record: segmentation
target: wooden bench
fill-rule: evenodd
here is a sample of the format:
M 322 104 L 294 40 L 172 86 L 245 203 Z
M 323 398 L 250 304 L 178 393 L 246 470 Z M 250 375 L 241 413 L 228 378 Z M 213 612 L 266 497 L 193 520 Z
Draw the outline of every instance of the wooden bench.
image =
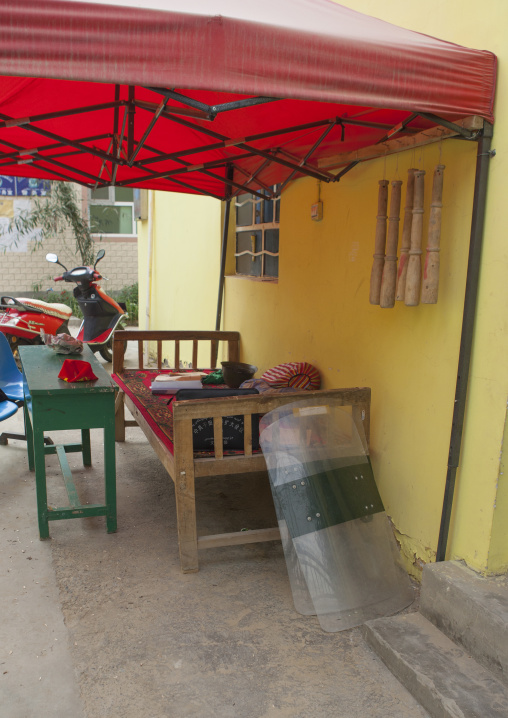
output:
M 177 513 L 177 526 L 181 568 L 184 573 L 198 571 L 198 551 L 203 549 L 280 539 L 279 528 L 272 528 L 205 536 L 198 536 L 196 523 L 195 480 L 201 477 L 230 475 L 266 471 L 264 456 L 252 448 L 252 416 L 269 412 L 292 402 L 311 399 L 316 406 L 325 405 L 332 399 L 339 405 L 351 406 L 355 422 L 362 427 L 368 443 L 369 437 L 370 413 L 370 388 L 348 388 L 278 394 L 267 394 L 173 402 L 173 452 L 165 444 L 150 425 L 145 414 L 126 392 L 120 391 L 116 403 L 116 441 L 125 441 L 125 427 L 139 426 L 174 483 Z M 138 343 L 138 371 L 146 371 L 148 367 L 143 366 L 143 342 L 157 342 L 157 368 L 162 369 L 162 342 L 174 342 L 174 366 L 179 367 L 181 341 L 192 341 L 193 368 L 197 368 L 199 344 L 203 342 L 210 342 L 210 368 L 216 368 L 220 342 L 227 343 L 227 360 L 239 360 L 239 332 L 215 331 L 152 331 L 129 330 L 114 332 L 114 374 L 120 377 L 124 371 L 124 342 L 134 341 Z M 228 455 L 223 452 L 222 418 L 232 415 L 242 415 L 244 422 L 244 449 L 242 454 Z M 213 418 L 215 454 L 204 457 L 195 454 L 193 447 L 193 419 Z M 129 409 L 135 421 L 125 421 L 124 405 Z

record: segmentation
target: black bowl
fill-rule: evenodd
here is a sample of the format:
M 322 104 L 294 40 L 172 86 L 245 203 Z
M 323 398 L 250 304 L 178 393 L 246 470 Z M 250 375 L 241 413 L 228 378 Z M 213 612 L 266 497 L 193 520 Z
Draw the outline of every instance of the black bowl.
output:
M 238 388 L 245 381 L 252 378 L 258 369 L 256 366 L 244 363 L 238 362 L 225 361 L 221 362 L 224 380 L 227 385 L 232 388 Z

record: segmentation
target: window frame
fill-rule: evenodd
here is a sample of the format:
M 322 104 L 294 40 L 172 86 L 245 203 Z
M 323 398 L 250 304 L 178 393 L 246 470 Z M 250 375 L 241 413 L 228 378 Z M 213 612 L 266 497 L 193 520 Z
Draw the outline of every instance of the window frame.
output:
M 126 237 L 131 238 L 137 237 L 137 224 L 134 212 L 134 195 L 132 202 L 120 201 L 115 201 L 115 193 L 116 187 L 110 186 L 104 189 L 108 190 L 108 199 L 93 199 L 92 194 L 93 190 L 89 189 L 88 207 L 89 222 L 91 226 L 91 206 L 98 206 L 114 207 L 131 206 L 132 227 L 133 232 L 129 233 L 124 232 L 120 233 L 99 232 L 93 231 L 92 236 L 96 237 L 100 236 L 108 238 Z
M 277 266 L 277 276 L 266 274 L 266 256 L 280 258 L 280 252 L 274 253 L 266 249 L 266 232 L 272 230 L 280 231 L 280 193 L 273 197 L 267 196 L 265 200 L 249 193 L 243 193 L 235 197 L 235 276 L 258 280 L 259 281 L 270 281 L 274 282 L 278 281 L 279 271 Z M 253 234 L 257 232 L 261 232 L 261 248 L 259 252 L 244 250 L 238 253 L 238 233 L 249 232 Z M 259 275 L 255 274 L 248 274 L 238 271 L 238 258 L 250 254 L 252 258 L 261 256 L 261 271 Z M 241 225 L 238 224 L 238 208 L 249 202 L 252 207 L 251 224 Z M 260 222 L 256 223 L 256 207 L 260 204 L 261 220 L 264 216 L 264 202 L 271 202 L 273 206 L 272 213 L 273 218 L 271 222 Z M 279 221 L 275 220 L 277 207 L 277 203 L 279 211 Z M 278 192 L 279 185 L 274 185 L 271 190 Z M 248 197 L 244 202 L 237 202 L 241 198 Z

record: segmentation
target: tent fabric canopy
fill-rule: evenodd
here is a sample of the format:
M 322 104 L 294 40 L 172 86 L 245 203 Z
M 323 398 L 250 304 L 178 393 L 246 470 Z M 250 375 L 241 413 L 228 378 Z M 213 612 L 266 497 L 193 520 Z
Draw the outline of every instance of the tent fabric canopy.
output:
M 208 194 L 223 199 L 229 191 L 267 191 L 268 187 L 305 174 L 330 182 L 334 178 L 318 168 L 319 159 L 342 152 L 347 153 L 382 141 L 395 125 L 403 135 L 430 127 L 434 122 L 420 115 L 430 113 L 452 121 L 476 114 L 492 122 L 497 58 L 487 51 L 469 49 L 401 28 L 325 0 L 259 0 L 255 3 L 237 0 L 160 0 L 116 0 L 82 2 L 78 0 L 4 0 L 0 6 L 0 173 L 76 181 L 91 187 L 112 184 Z M 225 183 L 227 163 L 233 165 L 233 173 Z

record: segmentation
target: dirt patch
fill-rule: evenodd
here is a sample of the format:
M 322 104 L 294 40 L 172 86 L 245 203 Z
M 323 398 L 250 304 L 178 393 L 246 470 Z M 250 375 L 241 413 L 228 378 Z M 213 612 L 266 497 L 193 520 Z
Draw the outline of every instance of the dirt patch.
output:
M 134 718 L 294 718 L 359 717 L 423 718 L 426 714 L 366 646 L 357 629 L 335 634 L 324 634 L 314 617 L 302 617 L 294 609 L 281 545 L 275 542 L 209 550 L 200 554 L 200 572 L 184 576 L 180 571 L 176 535 L 175 506 L 172 484 L 139 430 L 129 430 L 127 443 L 117 445 L 118 533 L 107 535 L 103 518 L 56 522 L 51 526 L 53 557 L 65 621 L 70 634 L 71 648 L 87 718 Z M 198 524 L 201 534 L 277 525 L 266 475 L 240 477 L 200 480 L 197 485 Z M 76 482 L 82 499 L 95 501 L 101 493 L 101 445 L 93 436 L 94 469 L 87 470 L 74 466 Z

